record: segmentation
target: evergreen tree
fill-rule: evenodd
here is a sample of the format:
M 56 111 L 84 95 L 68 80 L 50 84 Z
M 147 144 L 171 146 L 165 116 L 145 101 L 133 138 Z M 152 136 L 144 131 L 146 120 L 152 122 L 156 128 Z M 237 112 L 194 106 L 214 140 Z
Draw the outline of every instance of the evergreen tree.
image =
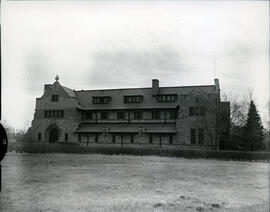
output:
M 242 145 L 244 149 L 253 151 L 254 150 L 262 149 L 264 148 L 263 139 L 264 134 L 263 127 L 262 125 L 260 116 L 253 101 L 251 101 L 250 104 L 249 108 L 248 115 L 245 126 L 244 126 L 242 143 L 243 141 Z

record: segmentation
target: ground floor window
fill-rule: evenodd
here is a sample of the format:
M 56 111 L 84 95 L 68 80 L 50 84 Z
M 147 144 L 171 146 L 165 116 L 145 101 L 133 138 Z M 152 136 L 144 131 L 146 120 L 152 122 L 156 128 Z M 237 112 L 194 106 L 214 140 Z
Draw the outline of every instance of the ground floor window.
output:
M 149 136 L 149 143 L 152 144 L 153 142 L 153 137 L 151 133 Z
M 38 141 L 41 141 L 41 133 L 38 133 Z
M 171 133 L 169 136 L 169 144 L 173 144 L 173 135 Z
M 98 140 L 98 134 L 96 132 L 95 137 L 95 141 L 97 144 Z
M 203 144 L 204 142 L 204 129 L 199 129 L 199 137 L 198 135 L 199 139 L 199 144 Z
M 68 133 L 66 133 L 65 136 L 65 141 L 68 141 Z
M 115 143 L 115 134 L 113 134 L 112 142 Z
M 131 143 L 134 143 L 134 134 L 131 134 Z
M 191 129 L 190 133 L 191 131 L 191 144 L 196 144 L 196 129 Z

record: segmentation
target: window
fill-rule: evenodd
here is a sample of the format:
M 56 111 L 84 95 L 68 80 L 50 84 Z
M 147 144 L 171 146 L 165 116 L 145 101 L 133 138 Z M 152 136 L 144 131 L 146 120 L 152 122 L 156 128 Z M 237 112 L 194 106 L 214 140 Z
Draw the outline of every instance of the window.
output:
M 95 143 L 99 142 L 98 141 L 98 133 L 96 133 L 95 136 Z
M 149 136 L 149 143 L 152 144 L 153 142 L 153 138 L 151 133 Z
M 138 120 L 142 119 L 143 113 L 139 111 L 135 111 L 137 112 L 134 112 L 134 119 Z
M 93 99 L 93 104 L 108 104 L 110 102 L 111 98 L 110 96 L 104 96 L 100 97 L 92 97 Z
M 169 136 L 169 144 L 173 144 L 173 135 L 171 133 Z
M 65 117 L 64 116 L 64 110 L 61 110 L 61 118 Z
M 64 110 L 45 110 L 44 113 L 44 117 L 47 118 L 63 118 L 64 116 Z
M 160 111 L 152 111 L 152 119 L 160 119 Z
M 101 119 L 104 120 L 108 119 L 108 112 L 101 112 Z
M 205 107 L 189 107 L 189 116 L 204 116 L 205 114 Z
M 197 104 L 199 102 L 199 100 L 196 96 L 196 99 L 195 100 Z
M 112 143 L 115 143 L 115 139 L 116 141 L 115 136 L 117 135 L 113 134 Z
M 158 96 L 157 99 L 158 97 L 158 102 L 175 102 L 177 98 L 177 95 L 175 94 L 168 94 L 164 95 L 158 95 Z
M 143 96 L 139 95 L 135 95 L 133 96 L 124 96 L 124 103 L 141 103 L 143 98 Z
M 170 119 L 177 119 L 178 117 L 178 112 L 176 111 L 170 111 Z
M 205 114 L 205 107 L 200 107 L 200 116 L 204 116 Z
M 196 129 L 191 129 L 191 144 L 196 144 Z
M 55 111 L 57 112 L 56 115 L 57 118 L 61 117 L 60 116 L 60 110 Z
M 134 143 L 134 134 L 131 134 L 131 143 Z
M 38 141 L 41 141 L 41 133 L 38 133 Z
M 118 112 L 117 115 L 118 119 L 125 119 L 125 112 Z
M 199 116 L 200 112 L 199 114 L 199 107 L 195 107 L 195 116 Z
M 189 114 L 190 116 L 194 116 L 194 107 L 189 107 Z
M 58 101 L 59 97 L 59 95 L 52 95 L 51 97 L 51 101 L 56 102 Z
M 90 120 L 94 117 L 93 116 L 91 111 L 85 111 L 84 114 L 84 118 L 82 119 L 86 120 Z
M 65 133 L 65 141 L 68 141 L 68 133 Z
M 204 142 L 204 130 L 203 129 L 199 129 L 199 144 L 203 144 Z

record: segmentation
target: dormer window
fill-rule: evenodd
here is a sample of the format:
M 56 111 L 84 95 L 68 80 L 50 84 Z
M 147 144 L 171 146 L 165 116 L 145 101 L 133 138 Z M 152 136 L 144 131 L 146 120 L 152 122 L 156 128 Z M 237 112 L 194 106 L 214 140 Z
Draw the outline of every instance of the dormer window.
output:
M 94 103 L 92 104 L 108 104 L 110 102 L 111 98 L 110 96 L 94 96 L 96 97 L 91 97 L 93 98 L 92 102 Z
M 59 99 L 59 95 L 52 95 L 51 97 L 51 101 L 54 102 L 58 102 Z
M 175 94 L 164 94 L 162 95 L 158 95 L 157 99 L 159 103 L 160 102 L 175 102 L 177 99 L 177 95 Z
M 143 96 L 141 95 L 133 95 L 131 96 L 124 96 L 124 103 L 141 103 L 143 98 Z

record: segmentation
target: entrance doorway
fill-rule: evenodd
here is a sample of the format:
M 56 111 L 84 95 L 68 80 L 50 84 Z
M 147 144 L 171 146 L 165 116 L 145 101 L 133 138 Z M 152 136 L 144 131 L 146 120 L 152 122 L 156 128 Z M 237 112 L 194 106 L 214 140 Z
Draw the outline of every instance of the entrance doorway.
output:
M 55 128 L 54 128 L 50 130 L 49 137 L 49 143 L 56 143 L 54 142 L 58 141 L 59 137 L 59 134 L 57 129 Z

